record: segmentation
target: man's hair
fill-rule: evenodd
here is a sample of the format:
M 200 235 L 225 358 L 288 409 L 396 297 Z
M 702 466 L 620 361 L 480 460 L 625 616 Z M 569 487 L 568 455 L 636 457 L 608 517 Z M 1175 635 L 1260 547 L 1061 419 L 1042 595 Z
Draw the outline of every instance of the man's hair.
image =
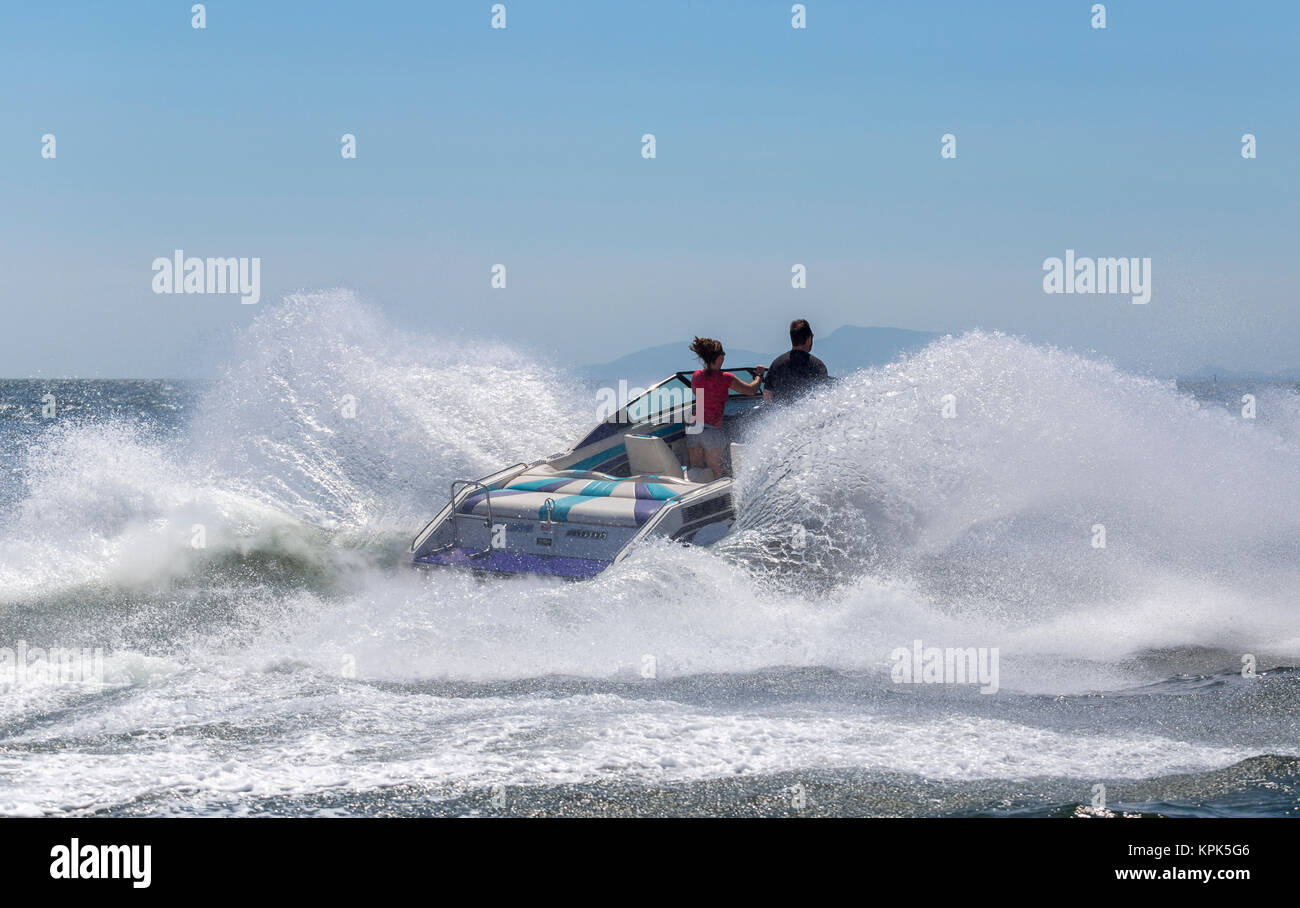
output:
M 796 347 L 801 345 L 809 340 L 813 337 L 813 333 L 808 321 L 805 319 L 797 319 L 791 322 L 789 331 L 792 347 Z

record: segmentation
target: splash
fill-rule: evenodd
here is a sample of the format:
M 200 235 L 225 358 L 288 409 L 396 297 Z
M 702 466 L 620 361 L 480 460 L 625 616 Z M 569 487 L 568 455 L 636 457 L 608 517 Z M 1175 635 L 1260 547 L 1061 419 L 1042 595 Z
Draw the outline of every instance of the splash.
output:
M 572 383 L 556 370 L 504 345 L 415 335 L 396 329 L 346 291 L 294 295 L 263 313 L 241 337 L 238 354 L 219 380 L 206 389 L 187 425 L 163 427 L 145 418 L 67 419 L 54 424 L 28 449 L 22 469 L 27 494 L 0 522 L 0 602 L 24 600 L 86 585 L 147 588 L 206 573 L 214 562 L 262 554 L 277 562 L 292 561 L 316 577 L 328 575 L 336 563 L 352 564 L 351 550 L 393 546 L 394 536 L 410 537 L 441 503 L 452 477 L 485 475 L 509 460 L 530 459 L 562 449 L 583 426 Z
M 294 295 L 259 319 L 246 333 L 237 357 L 207 401 L 193 432 L 195 449 L 210 451 L 215 468 L 235 479 L 248 494 L 319 525 L 357 528 L 373 525 L 405 526 L 428 515 L 454 477 L 489 474 L 507 461 L 530 460 L 566 447 L 583 426 L 572 380 L 558 370 L 505 345 L 452 336 L 422 337 L 394 328 L 347 291 Z
M 1244 651 L 1300 659 L 1300 636 L 1290 600 L 1300 562 L 1300 475 L 1294 469 L 1300 410 L 1284 391 L 1269 399 L 1270 420 L 1247 423 L 1222 406 L 1205 405 L 1165 383 L 1124 374 L 1104 363 L 992 333 L 949 338 L 886 368 L 857 373 L 756 429 L 738 481 L 742 515 L 733 538 L 711 551 L 653 545 L 588 584 L 482 580 L 455 573 L 417 575 L 400 566 L 405 543 L 446 498 L 448 481 L 562 450 L 587 428 L 592 404 L 563 372 L 504 345 L 410 333 L 393 327 L 348 292 L 292 296 L 250 326 L 230 367 L 205 393 L 192 418 L 167 429 L 125 419 L 70 421 L 48 429 L 26 455 L 26 497 L 0 522 L 0 608 L 40 602 L 48 622 L 67 610 L 114 630 L 128 645 L 210 662 L 235 649 L 249 665 L 305 663 L 333 673 L 350 656 L 365 677 L 487 680 L 557 674 L 597 677 L 635 675 L 648 655 L 662 676 L 751 671 L 780 664 L 882 673 L 890 650 L 920 637 L 947 646 L 998 646 L 1007 661 L 1004 688 L 1105 687 L 1168 677 L 1176 658 L 1148 660 L 1150 653 L 1209 651 L 1218 663 Z M 205 547 L 193 546 L 193 527 L 205 527 Z M 1104 526 L 1106 547 L 1092 545 Z
M 1168 383 L 1127 375 L 1107 364 L 997 334 L 973 333 L 937 342 L 914 356 L 882 369 L 855 373 L 796 409 L 771 419 L 753 436 L 738 480 L 743 516 L 728 549 L 758 566 L 760 574 L 821 594 L 842 589 L 864 574 L 912 586 L 934 609 L 969 620 L 999 623 L 1017 637 L 1046 647 L 1109 657 L 1144 647 L 1194 644 L 1239 647 L 1283 640 L 1288 653 L 1296 653 L 1297 623 L 1290 595 L 1300 577 L 1300 473 L 1295 470 L 1297 417 L 1292 392 L 1269 392 L 1270 422 L 1250 422 L 1221 407 L 1203 405 Z M 806 542 L 795 547 L 792 529 L 802 527 Z

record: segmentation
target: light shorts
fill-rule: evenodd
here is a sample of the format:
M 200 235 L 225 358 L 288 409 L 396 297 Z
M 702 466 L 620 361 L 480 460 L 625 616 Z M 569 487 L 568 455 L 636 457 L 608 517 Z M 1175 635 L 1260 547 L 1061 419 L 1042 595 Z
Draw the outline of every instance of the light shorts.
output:
M 727 441 L 726 434 L 723 429 L 706 425 L 699 433 L 692 434 L 689 430 L 686 435 L 688 449 L 698 449 L 711 450 L 725 448 Z

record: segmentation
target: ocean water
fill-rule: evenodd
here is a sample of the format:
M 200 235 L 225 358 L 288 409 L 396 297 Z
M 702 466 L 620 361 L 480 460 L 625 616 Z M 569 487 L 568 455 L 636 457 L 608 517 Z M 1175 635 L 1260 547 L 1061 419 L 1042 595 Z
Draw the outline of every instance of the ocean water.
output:
M 0 677 L 0 815 L 1098 815 L 1290 816 L 1300 811 L 1300 390 L 1286 385 L 1179 385 L 1125 374 L 1103 363 L 989 332 L 945 339 L 895 365 L 851 375 L 801 408 L 756 426 L 736 482 L 742 511 L 734 535 L 709 550 L 657 544 L 585 583 L 416 571 L 403 564 L 407 543 L 446 499 L 449 482 L 562 450 L 594 422 L 595 397 L 562 367 L 506 346 L 405 334 L 346 292 L 301 295 L 264 309 L 219 380 L 202 383 L 155 381 L 0 381 L 0 648 L 101 650 L 90 678 Z M 981 649 L 997 668 L 996 693 L 968 683 L 900 683 L 897 662 L 918 641 L 922 647 Z

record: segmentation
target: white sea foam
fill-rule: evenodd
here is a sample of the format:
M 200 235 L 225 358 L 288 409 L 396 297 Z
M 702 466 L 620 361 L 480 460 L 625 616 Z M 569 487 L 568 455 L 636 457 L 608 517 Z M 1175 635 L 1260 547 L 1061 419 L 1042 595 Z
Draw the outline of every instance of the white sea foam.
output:
M 67 741 L 67 751 L 0 757 L 0 813 L 62 811 L 157 791 L 276 793 L 418 781 L 485 784 L 616 778 L 668 781 L 815 767 L 860 766 L 946 778 L 1019 778 L 1035 774 L 1127 778 L 1225 765 L 1253 752 L 1126 730 L 1078 735 L 1009 719 L 929 712 L 904 720 L 833 704 L 800 708 L 703 707 L 613 694 L 455 698 L 384 684 L 501 682 L 550 676 L 637 680 L 651 656 L 659 681 L 811 666 L 866 676 L 868 685 L 888 685 L 888 653 L 919 638 L 938 646 L 999 648 L 1002 696 L 1121 689 L 1170 677 L 1190 657 L 1196 671 L 1231 669 L 1238 654 L 1258 654 L 1263 667 L 1300 658 L 1300 631 L 1291 597 L 1300 563 L 1300 409 L 1284 391 L 1269 397 L 1270 419 L 1256 422 L 1082 357 L 983 332 L 941 341 L 901 363 L 854 375 L 754 433 L 738 485 L 743 514 L 736 535 L 711 551 L 653 544 L 591 582 L 567 583 L 532 577 L 485 581 L 460 573 L 418 573 L 397 567 L 404 545 L 445 498 L 448 481 L 561 450 L 586 430 L 592 403 L 560 372 L 502 345 L 417 337 L 395 330 L 345 292 L 297 296 L 263 314 L 193 420 L 168 436 L 125 420 L 55 423 L 26 454 L 23 498 L 0 522 L 0 615 L 73 613 L 82 638 L 112 640 L 140 602 L 166 618 L 112 651 L 105 691 L 17 691 L 0 714 L 17 741 Z M 168 731 L 230 722 L 241 731 L 230 744 Z M 141 734 L 128 760 L 82 743 Z M 798 522 L 809 531 L 806 549 L 772 544 Z M 1107 547 L 1091 546 L 1094 524 L 1106 525 Z M 205 526 L 206 549 L 192 547 L 193 525 Z M 58 721 L 25 724 L 57 709 Z M 941 416 L 950 393 L 958 416 Z M 384 758 L 351 756 L 373 746 Z
M 354 685 L 329 690 L 315 678 L 284 682 L 218 674 L 203 678 L 173 678 L 167 688 L 152 688 L 113 710 L 20 736 L 19 743 L 129 735 L 140 742 L 129 761 L 110 753 L 56 752 L 37 761 L 0 756 L 0 813 L 77 811 L 147 796 L 198 806 L 233 799 L 306 796 L 338 789 L 365 791 L 400 785 L 482 787 L 494 785 L 550 785 L 608 781 L 647 785 L 836 768 L 911 774 L 934 780 L 1063 778 L 1134 779 L 1223 767 L 1251 755 L 1247 749 L 1190 744 L 1152 734 L 1119 730 L 1107 735 L 1068 734 L 1016 722 L 959 715 L 898 721 L 847 708 L 780 708 L 728 713 L 657 699 L 632 700 L 608 694 L 454 698 Z M 203 727 L 220 728 L 220 735 L 203 734 Z

